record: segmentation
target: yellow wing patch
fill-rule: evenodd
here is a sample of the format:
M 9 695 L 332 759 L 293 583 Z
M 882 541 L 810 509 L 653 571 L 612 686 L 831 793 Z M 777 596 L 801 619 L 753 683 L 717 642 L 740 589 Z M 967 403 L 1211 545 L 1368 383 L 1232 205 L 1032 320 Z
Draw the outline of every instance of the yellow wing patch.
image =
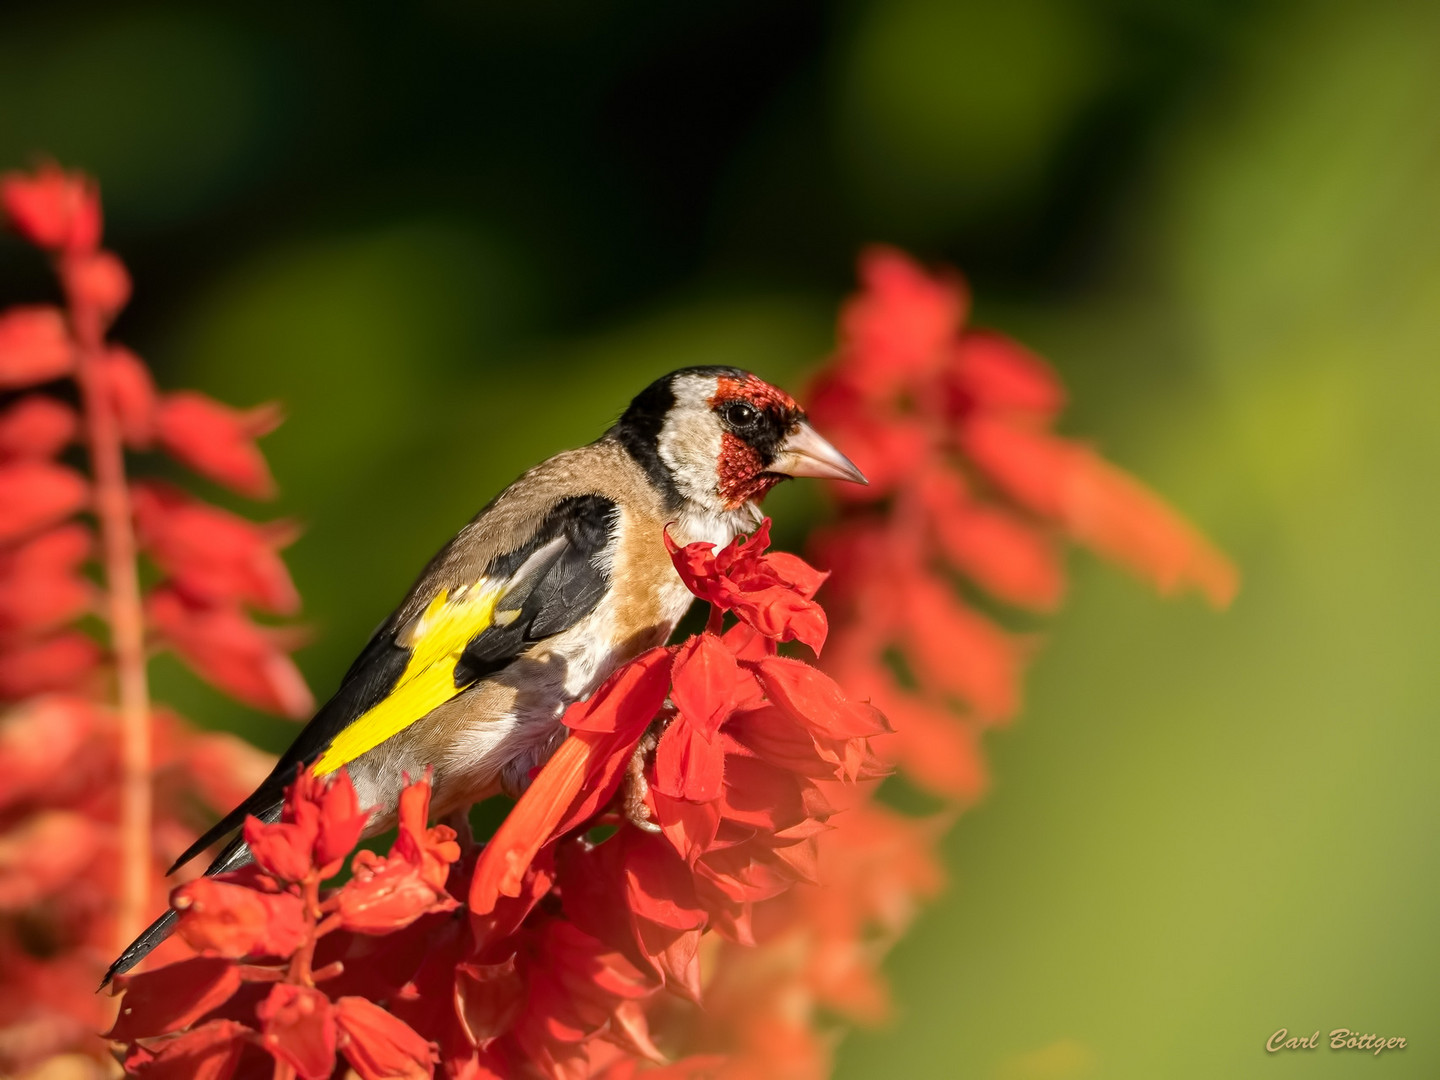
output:
M 454 683 L 454 669 L 468 642 L 491 624 L 495 607 L 508 582 L 490 583 L 483 581 L 457 592 L 452 599 L 448 590 L 440 592 L 405 636 L 413 652 L 402 675 L 388 695 L 341 731 L 311 769 L 316 776 L 328 775 L 398 733 L 458 693 Z

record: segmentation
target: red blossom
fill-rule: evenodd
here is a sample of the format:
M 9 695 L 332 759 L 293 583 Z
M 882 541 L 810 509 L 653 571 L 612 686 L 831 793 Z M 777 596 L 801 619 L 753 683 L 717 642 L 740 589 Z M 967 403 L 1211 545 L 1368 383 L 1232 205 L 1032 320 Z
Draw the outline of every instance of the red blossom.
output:
M 74 689 L 81 685 L 103 660 L 101 650 L 94 640 L 79 631 L 64 630 L 40 639 L 17 642 L 0 651 L 0 699 L 15 700 L 53 691 Z
M 199 393 L 185 391 L 168 395 L 162 401 L 157 418 L 158 439 L 167 452 L 202 475 L 242 494 L 257 498 L 273 497 L 275 486 L 267 464 L 254 443 L 254 439 L 273 430 L 282 419 L 278 406 L 266 405 L 247 411 L 235 410 Z
M 240 601 L 277 614 L 291 614 L 299 607 L 299 596 L 276 548 L 294 538 L 295 530 L 287 524 L 258 525 L 194 498 L 169 485 L 153 483 L 136 485 L 134 499 L 139 538 L 157 564 L 167 572 L 174 587 L 197 600 L 214 603 Z
M 0 543 L 7 543 L 56 524 L 85 506 L 89 496 L 89 489 L 84 477 L 73 469 L 47 461 L 33 460 L 17 460 L 0 466 Z
M 0 204 L 13 227 L 30 242 L 42 248 L 83 252 L 92 250 L 99 245 L 102 224 L 98 188 L 89 178 L 80 173 L 67 173 L 54 164 L 46 163 L 32 174 L 8 173 L 0 180 Z
M 148 449 L 154 440 L 158 402 L 158 395 L 149 370 L 138 356 L 129 350 L 118 346 L 112 346 L 106 350 L 98 365 L 106 391 L 124 439 L 128 446 L 139 449 Z
M 367 999 L 347 995 L 335 1001 L 334 1018 L 339 1030 L 341 1052 L 362 1080 L 419 1080 L 433 1076 L 437 1056 L 434 1047 L 407 1025 Z
M 79 754 L 100 731 L 103 721 L 94 705 L 82 698 L 53 695 L 34 698 L 4 714 L 0 721 L 0 811 L 9 811 L 15 804 L 44 794 L 56 777 L 65 773 Z
M 94 588 L 80 573 L 80 568 L 93 552 L 92 536 L 85 527 L 73 523 L 42 534 L 27 542 L 0 552 L 0 640 L 50 631 L 77 618 L 91 608 Z
M 106 250 L 72 256 L 66 259 L 62 271 L 66 285 L 75 304 L 94 307 L 107 323 L 129 300 L 132 287 L 130 276 L 122 262 L 113 254 Z
M 0 413 L 0 460 L 19 458 L 47 459 L 53 456 L 75 439 L 78 429 L 78 419 L 73 409 L 51 397 L 39 394 L 33 394 L 21 398 Z
M 247 1042 L 253 1031 L 234 1021 L 218 1019 L 149 1047 L 138 1047 L 125 1060 L 126 1073 L 147 1080 L 227 1080 L 234 1075 Z
M 304 680 L 283 646 L 296 642 L 294 633 L 258 626 L 235 606 L 212 606 L 186 598 L 173 588 L 160 588 L 151 593 L 145 610 L 153 627 L 198 674 L 240 700 L 257 707 L 285 715 L 305 717 L 313 711 L 314 701 Z
M 205 877 L 180 886 L 171 894 L 171 906 L 181 913 L 176 930 L 192 948 L 203 955 L 237 958 L 268 955 L 284 956 L 294 951 L 305 936 L 305 910 L 300 898 L 289 893 L 260 891 L 241 884 Z
M 75 362 L 75 348 L 69 336 L 63 316 L 59 310 L 46 306 L 14 306 L 0 313 L 0 389 L 20 388 L 50 381 L 70 374 Z
M 113 1027 L 106 1035 L 109 1040 L 127 1042 L 139 1036 L 163 1035 L 189 1027 L 226 1002 L 240 988 L 242 980 L 238 967 L 229 960 L 210 957 L 194 957 L 145 974 L 120 977 L 119 988 L 125 991 L 124 1004 Z M 143 1020 L 143 1028 L 136 1027 Z
M 270 1053 L 292 1066 L 301 1080 L 326 1080 L 334 1069 L 337 1035 L 333 1006 L 327 996 L 316 989 L 278 982 L 266 999 L 257 1006 L 256 1014 L 261 1023 L 261 1042 Z

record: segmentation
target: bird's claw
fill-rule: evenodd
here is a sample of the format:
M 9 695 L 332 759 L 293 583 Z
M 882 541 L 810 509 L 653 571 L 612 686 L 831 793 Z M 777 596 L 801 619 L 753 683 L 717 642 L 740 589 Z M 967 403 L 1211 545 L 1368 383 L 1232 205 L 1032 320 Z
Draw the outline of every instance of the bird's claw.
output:
M 664 722 L 656 721 L 647 730 L 638 743 L 627 766 L 621 789 L 621 813 L 625 820 L 645 832 L 657 834 L 662 831 L 660 826 L 651 820 L 646 798 L 649 791 L 649 785 L 644 774 L 645 767 L 659 740 Z

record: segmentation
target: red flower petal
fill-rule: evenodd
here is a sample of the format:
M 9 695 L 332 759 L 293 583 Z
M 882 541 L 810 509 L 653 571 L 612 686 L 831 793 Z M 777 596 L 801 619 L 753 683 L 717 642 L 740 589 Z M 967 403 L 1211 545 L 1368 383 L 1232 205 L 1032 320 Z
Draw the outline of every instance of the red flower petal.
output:
M 0 912 L 16 912 L 31 906 L 64 889 L 89 872 L 102 845 L 102 825 L 84 814 L 67 810 L 47 810 L 22 819 L 20 824 L 0 836 Z
M 325 875 L 330 876 L 329 866 L 349 854 L 359 841 L 369 820 L 369 813 L 359 807 L 358 798 L 347 770 L 341 768 L 324 788 L 320 801 L 319 829 L 314 848 L 315 861 Z
M 427 913 L 453 910 L 459 904 L 440 888 L 430 883 L 417 864 L 398 856 L 383 858 L 367 850 L 360 850 L 352 862 L 353 877 L 338 893 L 338 913 L 343 927 L 356 932 L 375 935 L 384 934 L 403 928 Z
M 89 745 L 101 723 L 96 707 L 84 699 L 56 696 L 32 700 L 6 713 L 0 727 L 0 809 L 6 809 L 23 799 L 31 798 L 51 787 L 81 749 Z
M 415 1032 L 411 1027 L 368 1000 L 348 995 L 336 1001 L 334 1016 L 341 1033 L 340 1049 L 346 1059 L 363 1080 L 417 1080 L 432 1077 L 438 1057 L 435 1047 Z
M 129 273 L 119 258 L 106 250 L 72 256 L 64 261 L 62 273 L 70 296 L 76 305 L 89 306 L 98 310 L 104 319 L 109 320 L 124 307 L 130 298 L 132 286 Z
M 241 986 L 240 970 L 229 959 L 194 957 L 142 974 L 118 977 L 117 986 L 125 992 L 117 1019 L 105 1038 L 113 1041 L 132 1042 L 139 1038 L 166 1034 L 189 1026 L 227 1001 Z
M 78 524 L 69 524 L 45 534 L 7 552 L 0 552 L 0 636 L 48 631 L 73 620 L 86 612 L 92 604 L 94 588 L 79 572 L 80 565 L 90 556 L 92 542 L 88 529 Z
M 175 588 L 195 600 L 215 604 L 237 600 L 280 615 L 296 612 L 301 602 L 288 572 L 276 549 L 294 537 L 295 529 L 282 523 L 262 526 L 198 500 L 167 484 L 148 483 L 135 485 L 134 502 L 140 540 L 160 567 L 169 575 Z
M 1060 522 L 1076 539 L 1148 578 L 1164 593 L 1197 587 L 1216 607 L 1228 604 L 1237 586 L 1237 574 L 1226 559 L 1152 493 L 1086 448 L 1040 432 L 977 416 L 962 428 L 962 446 L 1000 487 L 1024 506 Z
M 661 837 L 628 828 L 610 842 L 622 845 L 624 880 L 627 903 L 632 916 L 672 930 L 690 930 L 704 928 L 708 916 L 696 899 L 692 873 L 670 844 Z
M 252 1031 L 240 1023 L 223 1019 L 213 1021 L 156 1045 L 149 1050 L 136 1050 L 126 1061 L 126 1073 L 146 1080 L 229 1080 L 234 1074 Z
M 570 730 L 610 733 L 627 733 L 648 725 L 663 704 L 670 686 L 671 653 L 663 648 L 655 648 L 639 656 L 615 672 L 587 699 L 569 707 L 561 720 Z
M 63 316 L 58 309 L 47 306 L 14 306 L 0 313 L 0 389 L 11 389 L 46 382 L 68 374 L 74 369 L 75 353 Z
M 41 394 L 32 394 L 24 397 L 0 413 L 0 459 L 23 458 L 45 459 L 53 456 L 75 439 L 78 429 L 78 418 L 73 409 L 54 398 Z
M 67 467 L 45 461 L 19 460 L 0 466 L 0 543 L 9 542 L 57 523 L 85 506 L 89 492 L 84 478 L 77 472 Z
M 148 368 L 141 359 L 129 350 L 118 346 L 110 346 L 99 360 L 99 367 L 107 394 L 124 439 L 128 445 L 141 449 L 147 449 L 154 441 L 158 403 L 158 395 Z
M 954 362 L 948 374 L 955 400 L 956 411 L 962 414 L 970 409 L 1017 413 L 1048 420 L 1058 414 L 1065 404 L 1064 389 L 1050 367 L 1038 356 L 1010 338 L 992 331 L 976 330 L 965 333 L 954 346 Z
M 916 577 L 898 589 L 906 617 L 903 626 L 907 654 L 921 683 L 940 692 L 959 695 L 988 719 L 1005 719 L 1014 714 L 1019 704 L 1020 669 L 1023 656 L 1019 644 L 986 619 L 964 605 L 949 587 L 933 579 Z
M 307 933 L 301 899 L 288 893 L 262 893 L 246 886 L 204 877 L 180 886 L 171 893 L 171 904 L 181 914 L 176 930 L 192 948 L 203 955 L 236 958 L 267 955 L 287 956 L 294 952 Z
M 253 816 L 246 817 L 243 828 L 244 838 L 261 869 L 283 882 L 301 882 L 315 869 L 312 853 L 319 831 L 319 809 L 312 803 L 288 797 L 285 804 L 286 816 L 298 817 L 298 820 L 265 823 Z
M 275 631 L 257 626 L 236 607 L 210 607 L 188 600 L 172 589 L 161 588 L 150 595 L 146 607 L 147 619 L 196 673 L 241 700 L 256 707 L 299 718 L 306 717 L 313 711 L 314 701 L 298 669 L 278 644 L 283 638 Z
M 427 829 L 431 790 L 428 775 L 425 780 L 407 785 L 401 792 L 398 802 L 399 832 L 392 848 L 392 855 L 405 859 L 418 869 L 422 878 L 438 892 L 444 889 L 449 873 L 449 866 L 460 858 L 460 852 L 454 830 L 445 825 Z
M 733 710 L 738 687 L 744 682 L 753 685 L 753 676 L 739 668 L 733 656 L 715 635 L 703 634 L 690 638 L 677 651 L 673 665 L 671 699 L 687 722 L 706 736 L 713 736 Z
M 724 754 L 718 735 L 708 736 L 703 730 L 688 722 L 682 713 L 663 733 L 656 750 L 655 789 L 666 795 L 695 802 L 705 802 L 718 798 L 723 784 Z
M 54 164 L 41 165 L 33 174 L 11 172 L 0 179 L 0 202 L 13 227 L 30 242 L 43 248 L 82 251 L 94 249 L 99 243 L 102 227 L 99 194 L 94 182 L 79 172 L 67 173 Z
M 63 631 L 43 640 L 12 646 L 0 653 L 0 698 L 14 700 L 53 690 L 73 689 L 89 676 L 101 662 L 103 655 L 98 645 L 86 635 L 77 631 Z
M 256 1014 L 262 1023 L 261 1043 L 274 1057 L 291 1065 L 302 1080 L 327 1080 L 334 1071 L 337 1031 L 331 1003 L 325 994 L 315 989 L 278 982 L 263 1002 L 256 1007 Z
M 870 705 L 850 701 L 836 683 L 822 672 L 801 662 L 781 657 L 772 657 L 758 662 L 754 666 L 770 700 L 813 733 L 833 738 L 850 738 L 877 735 L 890 730 L 883 716 Z
M 233 409 L 201 394 L 187 391 L 169 395 L 163 401 L 158 416 L 158 434 L 160 442 L 169 453 L 201 474 L 242 494 L 258 498 L 270 498 L 275 492 L 274 482 L 264 458 L 254 443 L 254 439 L 274 429 L 282 418 L 277 406 L 267 405 L 245 412 Z
M 510 1028 L 524 1006 L 525 983 L 518 970 L 513 955 L 501 963 L 489 964 L 466 963 L 456 967 L 454 985 L 455 1009 L 467 1039 L 473 1045 L 478 1045 L 503 1033 Z
M 859 271 L 864 290 L 845 304 L 839 319 L 843 346 L 878 394 L 888 394 L 939 369 L 948 359 L 945 346 L 958 329 L 969 305 L 960 280 L 954 275 L 929 274 L 903 253 L 887 247 L 872 247 L 861 254 Z

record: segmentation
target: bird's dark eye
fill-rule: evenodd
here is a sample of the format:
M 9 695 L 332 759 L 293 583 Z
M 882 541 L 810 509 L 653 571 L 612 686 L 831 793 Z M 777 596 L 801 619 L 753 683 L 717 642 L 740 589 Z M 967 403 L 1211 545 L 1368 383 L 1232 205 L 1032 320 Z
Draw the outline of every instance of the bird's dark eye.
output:
M 723 417 L 728 424 L 737 429 L 742 429 L 754 426 L 758 419 L 759 414 L 753 406 L 741 401 L 733 401 L 726 404 L 723 408 Z

